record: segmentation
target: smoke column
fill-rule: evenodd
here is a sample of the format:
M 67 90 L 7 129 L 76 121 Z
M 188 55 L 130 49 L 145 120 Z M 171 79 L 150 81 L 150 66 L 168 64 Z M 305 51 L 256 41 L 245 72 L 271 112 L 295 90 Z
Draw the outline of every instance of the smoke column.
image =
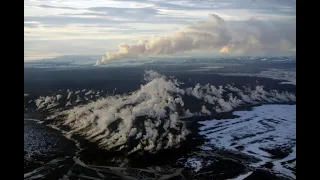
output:
M 229 23 L 220 17 L 214 14 L 211 14 L 206 21 L 202 21 L 196 22 L 191 25 L 184 27 L 182 31 L 174 33 L 169 36 L 155 36 L 148 40 L 141 40 L 136 43 L 138 44 L 131 45 L 124 43 L 118 44 L 118 52 L 109 52 L 99 60 L 96 63 L 97 66 L 113 60 L 118 60 L 128 58 L 137 58 L 145 56 L 170 55 L 193 50 L 206 49 L 222 53 L 242 53 L 267 52 L 271 53 L 291 50 L 296 48 L 296 32 L 295 24 L 290 22 L 280 24 L 268 22 L 264 22 L 253 19 L 246 21 L 240 21 L 236 23 Z

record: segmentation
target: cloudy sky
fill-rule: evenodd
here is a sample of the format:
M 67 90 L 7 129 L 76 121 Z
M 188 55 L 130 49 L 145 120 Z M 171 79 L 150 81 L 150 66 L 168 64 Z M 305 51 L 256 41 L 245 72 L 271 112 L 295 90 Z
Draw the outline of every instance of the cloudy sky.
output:
M 154 36 L 167 36 L 180 31 L 185 27 L 197 21 L 207 21 L 209 14 L 215 14 L 227 22 L 240 23 L 253 18 L 263 22 L 268 22 L 277 23 L 276 27 L 282 24 L 291 24 L 290 28 L 282 29 L 285 34 L 291 33 L 293 37 L 287 37 L 286 42 L 290 42 L 290 48 L 295 47 L 295 38 L 296 0 L 186 0 L 182 1 L 176 0 L 112 0 L 97 0 L 93 1 L 81 0 L 24 0 L 24 39 L 25 51 L 24 60 L 33 60 L 68 55 L 83 55 L 102 56 L 109 52 L 117 52 L 119 43 L 136 44 L 141 40 L 147 40 Z

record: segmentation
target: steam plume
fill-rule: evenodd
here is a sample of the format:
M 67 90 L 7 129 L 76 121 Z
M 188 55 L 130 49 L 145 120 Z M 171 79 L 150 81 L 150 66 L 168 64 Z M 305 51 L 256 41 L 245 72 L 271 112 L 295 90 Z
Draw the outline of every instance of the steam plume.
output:
M 268 103 L 283 103 L 296 101 L 295 95 L 287 92 L 279 92 L 275 90 L 266 91 L 262 86 L 238 88 L 231 85 L 217 87 L 209 84 L 203 85 L 197 84 L 193 87 L 182 89 L 177 79 L 169 78 L 154 71 L 146 71 L 145 76 L 146 83 L 137 90 L 128 95 L 118 95 L 110 96 L 85 104 L 79 105 L 70 98 L 67 103 L 64 101 L 57 101 L 56 96 L 48 97 L 41 97 L 35 101 L 39 110 L 46 110 L 55 107 L 59 104 L 62 108 L 65 106 L 74 106 L 70 109 L 64 110 L 56 110 L 51 118 L 62 120 L 55 122 L 59 124 L 65 125 L 70 127 L 69 135 L 78 134 L 93 142 L 98 144 L 102 148 L 110 150 L 121 150 L 126 149 L 128 153 L 139 151 L 156 152 L 162 149 L 176 148 L 186 139 L 189 132 L 182 118 L 186 117 L 208 115 L 215 113 L 230 111 L 237 107 L 244 105 Z M 192 109 L 192 113 L 188 108 L 189 104 L 184 103 L 185 98 L 195 98 L 200 101 L 198 110 Z M 87 96 L 78 94 L 79 98 Z

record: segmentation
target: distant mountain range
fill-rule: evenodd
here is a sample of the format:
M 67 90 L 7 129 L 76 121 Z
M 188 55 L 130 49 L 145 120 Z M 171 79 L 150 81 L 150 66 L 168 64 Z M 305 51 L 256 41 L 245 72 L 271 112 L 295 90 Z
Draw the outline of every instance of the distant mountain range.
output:
M 196 58 L 190 57 L 147 57 L 139 59 L 132 59 L 111 61 L 106 64 L 108 66 L 119 66 L 145 64 L 154 64 L 152 65 L 159 64 L 163 65 L 176 64 L 190 64 L 199 63 L 203 64 L 215 62 L 216 63 L 247 63 L 264 62 L 264 63 L 281 61 L 282 62 L 296 62 L 296 56 L 233 56 L 235 57 L 229 56 L 214 56 L 212 57 L 200 57 Z M 63 56 L 47 59 L 38 60 L 34 61 L 24 61 L 25 67 L 39 67 L 43 68 L 45 67 L 49 68 L 54 67 L 64 67 L 93 66 L 97 60 L 101 58 L 101 56 L 82 56 L 71 55 L 67 56 Z
M 97 62 L 95 61 L 101 58 L 101 56 L 91 56 L 71 55 L 67 55 L 65 56 L 61 56 L 53 58 L 44 59 L 32 61 L 25 61 L 25 63 L 60 63 L 68 63 L 85 64 L 89 63 L 91 64 Z

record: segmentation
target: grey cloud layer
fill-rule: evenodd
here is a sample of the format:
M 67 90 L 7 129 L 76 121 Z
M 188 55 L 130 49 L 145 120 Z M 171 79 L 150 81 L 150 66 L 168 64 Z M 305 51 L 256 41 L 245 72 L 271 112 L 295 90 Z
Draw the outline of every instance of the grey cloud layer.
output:
M 227 1 L 213 1 L 215 2 L 207 1 L 187 1 L 183 4 L 173 4 L 174 1 L 165 1 L 161 2 L 147 1 L 130 1 L 128 2 L 146 3 L 150 4 L 150 7 L 137 8 L 103 7 L 96 7 L 80 8 L 46 5 L 39 5 L 34 7 L 55 9 L 80 10 L 90 11 L 87 13 L 80 13 L 77 15 L 90 15 L 98 17 L 86 18 L 69 17 L 73 14 L 61 14 L 58 16 L 34 17 L 30 16 L 26 16 L 25 21 L 38 21 L 42 23 L 56 23 L 61 24 L 78 22 L 81 23 L 109 23 L 105 20 L 114 21 L 118 23 L 128 23 L 127 20 L 112 20 L 115 18 L 122 18 L 130 20 L 135 20 L 155 23 L 166 22 L 181 23 L 181 20 L 185 22 L 193 19 L 192 15 L 187 17 L 188 11 L 198 11 L 205 10 L 214 12 L 218 10 L 246 10 L 267 15 L 275 14 L 276 15 L 285 15 L 295 17 L 295 4 L 290 1 L 284 1 L 285 3 L 280 2 L 268 3 L 261 1 L 259 5 L 249 2 Z M 186 17 L 178 17 L 169 13 L 170 18 L 162 17 L 159 9 L 168 10 L 177 10 L 185 12 Z M 187 4 L 192 2 L 192 6 Z

